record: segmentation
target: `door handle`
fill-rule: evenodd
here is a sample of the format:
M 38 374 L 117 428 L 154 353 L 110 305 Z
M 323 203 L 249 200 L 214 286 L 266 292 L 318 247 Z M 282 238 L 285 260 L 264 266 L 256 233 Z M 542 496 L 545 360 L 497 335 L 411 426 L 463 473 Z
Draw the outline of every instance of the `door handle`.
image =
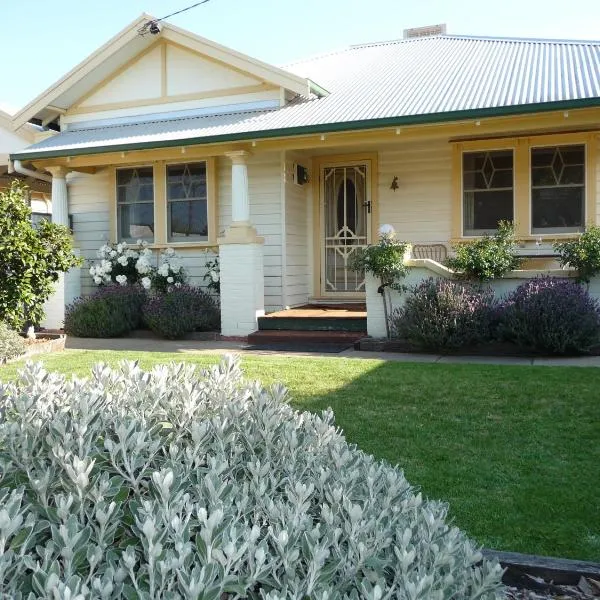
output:
M 366 206 L 368 214 L 372 213 L 371 212 L 371 201 L 365 201 L 367 202 L 363 202 L 363 206 Z

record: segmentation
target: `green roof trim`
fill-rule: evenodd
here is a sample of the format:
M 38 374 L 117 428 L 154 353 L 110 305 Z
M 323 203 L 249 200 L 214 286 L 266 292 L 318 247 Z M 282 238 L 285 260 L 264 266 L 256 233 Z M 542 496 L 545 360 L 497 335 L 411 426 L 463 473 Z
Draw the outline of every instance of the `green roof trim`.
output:
M 435 113 L 339 122 L 253 131 L 191 138 L 181 138 L 169 140 L 116 144 L 103 146 L 28 152 L 18 152 L 10 155 L 11 160 L 30 160 L 89 155 L 138 150 L 145 150 L 183 146 L 191 146 L 218 143 L 250 141 L 260 139 L 285 138 L 304 135 L 370 130 L 379 128 L 444 123 L 466 119 L 479 119 L 504 116 L 529 114 L 594 107 L 600 107 L 600 97 L 573 99 L 574 100 L 473 109 Z

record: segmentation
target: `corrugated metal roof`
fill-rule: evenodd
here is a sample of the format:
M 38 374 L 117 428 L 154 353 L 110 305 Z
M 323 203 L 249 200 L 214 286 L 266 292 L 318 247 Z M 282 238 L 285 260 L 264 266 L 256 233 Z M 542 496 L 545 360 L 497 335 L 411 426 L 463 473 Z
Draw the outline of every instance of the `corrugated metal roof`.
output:
M 153 121 L 139 125 L 121 125 L 65 132 L 37 144 L 16 156 L 22 158 L 117 150 L 136 147 L 157 147 L 181 142 L 200 143 L 255 137 L 269 137 L 383 126 L 394 124 L 445 121 L 474 115 L 523 113 L 589 105 L 600 105 L 600 42 L 490 38 L 445 35 L 441 36 L 361 45 L 289 65 L 288 70 L 313 80 L 331 93 L 327 97 L 297 100 L 278 110 Z

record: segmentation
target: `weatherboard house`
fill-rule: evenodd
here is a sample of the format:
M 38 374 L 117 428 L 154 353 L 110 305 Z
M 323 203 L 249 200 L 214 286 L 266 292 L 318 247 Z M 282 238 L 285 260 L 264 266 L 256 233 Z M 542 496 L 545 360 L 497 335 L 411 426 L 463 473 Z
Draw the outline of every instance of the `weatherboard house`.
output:
M 53 220 L 71 225 L 80 254 L 92 260 L 105 242 L 146 240 L 153 248 L 176 247 L 194 282 L 201 283 L 208 252 L 219 252 L 221 271 L 222 334 L 243 337 L 255 331 L 259 315 L 322 300 L 336 302 L 369 299 L 369 281 L 347 267 L 352 254 L 375 239 L 381 224 L 392 224 L 399 238 L 444 256 L 453 243 L 492 231 L 500 219 L 514 220 L 524 253 L 533 253 L 600 221 L 600 42 L 469 37 L 440 33 L 351 47 L 282 67 L 269 65 L 164 22 L 142 36 L 139 31 L 153 18 L 144 14 L 15 115 L 11 126 L 17 130 L 30 121 L 46 129 L 35 143 L 11 155 L 15 167 L 51 176 Z M 94 287 L 86 268 L 76 274 L 78 286 L 59 284 L 88 294 Z M 380 326 L 370 319 L 369 332 L 378 334 Z M 67 303 L 73 293 L 59 289 Z

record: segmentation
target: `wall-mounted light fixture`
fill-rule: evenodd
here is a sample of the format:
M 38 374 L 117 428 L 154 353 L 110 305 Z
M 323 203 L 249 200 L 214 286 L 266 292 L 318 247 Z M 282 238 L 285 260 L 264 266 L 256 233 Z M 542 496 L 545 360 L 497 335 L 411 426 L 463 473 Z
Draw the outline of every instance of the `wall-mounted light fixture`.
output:
M 390 187 L 391 190 L 396 191 L 399 187 L 398 181 L 398 177 L 396 176 L 394 176 L 391 184 Z
M 299 164 L 294 164 L 295 174 L 295 182 L 299 185 L 303 185 L 310 182 L 310 177 L 308 169 L 304 166 Z

